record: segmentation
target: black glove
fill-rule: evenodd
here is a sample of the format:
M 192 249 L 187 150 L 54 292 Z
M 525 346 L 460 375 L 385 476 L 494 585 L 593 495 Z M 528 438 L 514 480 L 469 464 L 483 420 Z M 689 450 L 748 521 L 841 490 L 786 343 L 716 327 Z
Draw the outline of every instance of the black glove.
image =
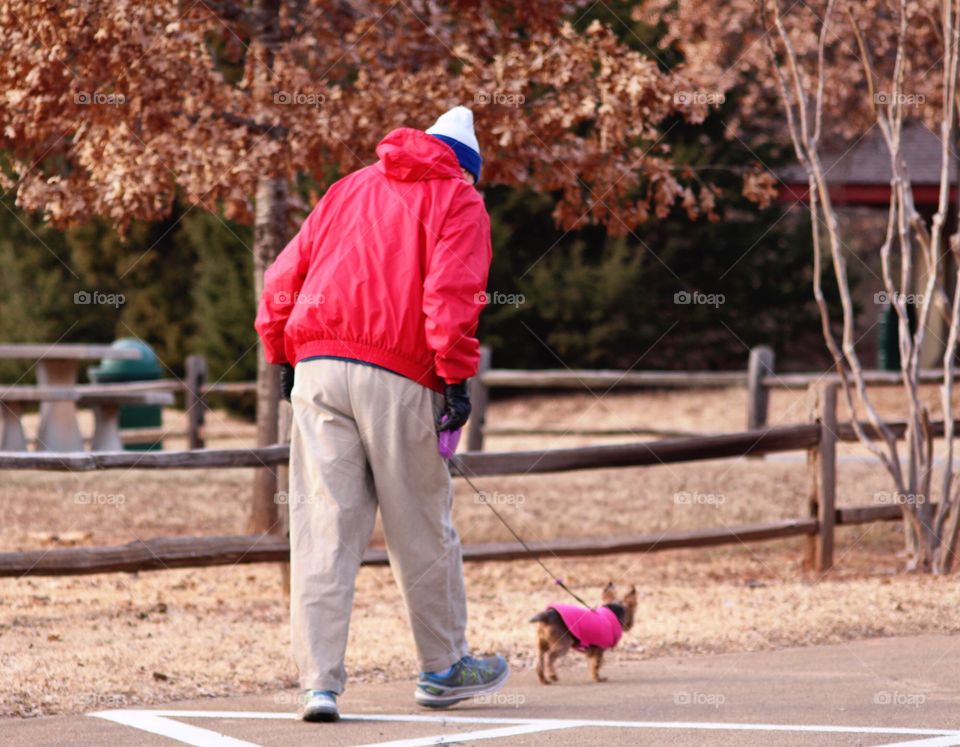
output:
M 291 401 L 291 395 L 294 384 L 294 375 L 295 371 L 294 366 L 288 363 L 280 364 L 280 379 L 281 395 L 284 400 Z
M 444 394 L 445 400 L 443 408 L 437 421 L 438 432 L 457 430 L 463 426 L 467 421 L 471 411 L 471 406 L 466 381 L 455 384 L 446 384 Z

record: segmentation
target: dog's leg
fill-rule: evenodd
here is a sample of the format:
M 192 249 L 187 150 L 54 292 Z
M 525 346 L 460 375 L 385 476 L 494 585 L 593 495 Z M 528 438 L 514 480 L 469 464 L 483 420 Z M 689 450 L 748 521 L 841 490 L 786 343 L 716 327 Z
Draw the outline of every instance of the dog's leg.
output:
M 546 631 L 542 627 L 538 627 L 538 650 L 536 670 L 538 678 L 541 684 L 546 685 L 550 684 L 545 673 L 545 656 L 549 650 L 550 646 Z
M 594 682 L 604 682 L 608 678 L 601 677 L 599 673 L 603 658 L 603 649 L 593 646 L 592 646 L 587 650 L 586 654 L 590 662 L 590 669 L 592 678 Z
M 548 677 L 551 682 L 558 682 L 558 677 L 555 667 L 555 662 L 567 652 L 563 650 L 558 651 L 555 649 L 549 652 L 547 660 L 547 671 Z
M 555 663 L 568 652 L 572 645 L 572 640 L 569 634 L 565 634 L 558 640 L 554 641 L 547 656 L 547 664 L 546 669 L 548 678 L 553 682 L 558 681 L 558 676 L 556 672 Z

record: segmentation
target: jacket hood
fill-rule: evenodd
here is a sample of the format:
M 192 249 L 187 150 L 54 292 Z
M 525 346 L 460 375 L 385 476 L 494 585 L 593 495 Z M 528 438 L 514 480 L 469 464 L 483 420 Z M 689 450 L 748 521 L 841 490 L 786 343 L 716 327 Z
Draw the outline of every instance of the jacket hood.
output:
M 380 160 L 379 166 L 389 178 L 404 181 L 419 181 L 429 179 L 462 178 L 462 174 L 460 165 L 452 148 L 438 139 L 419 130 L 408 128 L 400 128 L 392 131 L 377 145 L 376 152 Z

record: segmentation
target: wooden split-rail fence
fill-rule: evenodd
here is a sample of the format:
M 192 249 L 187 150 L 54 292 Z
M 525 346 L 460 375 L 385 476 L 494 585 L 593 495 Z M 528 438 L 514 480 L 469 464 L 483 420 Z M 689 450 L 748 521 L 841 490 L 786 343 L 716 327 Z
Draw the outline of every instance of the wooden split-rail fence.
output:
M 792 451 L 807 452 L 811 481 L 810 496 L 802 516 L 756 523 L 660 533 L 640 533 L 602 537 L 529 541 L 534 556 L 586 556 L 700 547 L 805 536 L 805 559 L 810 567 L 824 572 L 832 566 L 835 527 L 878 521 L 895 521 L 901 518 L 901 506 L 894 504 L 836 507 L 837 444 L 857 441 L 851 424 L 837 421 L 837 383 L 829 380 L 815 382 L 809 386 L 813 406 L 811 422 L 755 428 L 740 432 L 560 449 L 501 452 L 468 451 L 455 457 L 454 472 L 481 477 L 554 473 L 574 470 L 646 467 L 703 460 L 732 459 Z M 0 553 L 0 576 L 66 575 L 264 562 L 287 562 L 290 548 L 283 529 L 274 534 L 161 538 L 118 546 L 59 548 Z M 258 448 L 210 449 L 159 452 L 41 453 L 0 453 L 0 470 L 51 470 L 77 472 L 118 469 L 194 469 L 283 467 L 289 458 L 287 443 Z M 502 542 L 464 546 L 465 561 L 498 561 L 528 558 L 528 552 L 518 543 Z M 383 564 L 388 562 L 384 551 L 370 548 L 363 557 L 364 564 Z M 904 424 L 890 424 L 897 438 L 903 438 Z M 943 436 L 943 423 L 931 423 L 933 435 Z M 289 418 L 289 406 L 281 410 Z

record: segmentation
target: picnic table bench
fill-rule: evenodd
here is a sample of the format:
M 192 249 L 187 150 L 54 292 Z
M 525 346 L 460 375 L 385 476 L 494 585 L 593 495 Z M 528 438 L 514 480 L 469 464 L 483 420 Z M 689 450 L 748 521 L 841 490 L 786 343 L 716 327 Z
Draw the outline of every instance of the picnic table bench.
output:
M 171 383 L 167 382 L 134 382 L 129 383 L 77 385 L 71 386 L 10 386 L 0 389 L 0 413 L 2 417 L 3 429 L 0 438 L 0 451 L 25 451 L 27 446 L 22 424 L 22 408 L 25 403 L 39 403 L 41 407 L 41 426 L 38 436 L 38 450 L 57 451 L 83 451 L 83 438 L 76 420 L 77 406 L 94 408 L 95 426 L 91 447 L 93 451 L 122 450 L 122 442 L 119 426 L 119 408 L 124 405 L 172 405 L 174 401 Z M 53 448 L 43 435 L 43 405 L 70 404 L 77 440 L 70 443 L 76 448 Z M 55 445 L 62 446 L 64 440 L 58 440 Z
M 94 409 L 95 427 L 91 444 L 91 451 L 123 451 L 123 443 L 119 427 L 119 408 L 124 405 L 153 405 L 168 406 L 174 403 L 173 393 L 166 391 L 111 393 L 111 392 L 82 394 L 77 404 L 90 406 Z

